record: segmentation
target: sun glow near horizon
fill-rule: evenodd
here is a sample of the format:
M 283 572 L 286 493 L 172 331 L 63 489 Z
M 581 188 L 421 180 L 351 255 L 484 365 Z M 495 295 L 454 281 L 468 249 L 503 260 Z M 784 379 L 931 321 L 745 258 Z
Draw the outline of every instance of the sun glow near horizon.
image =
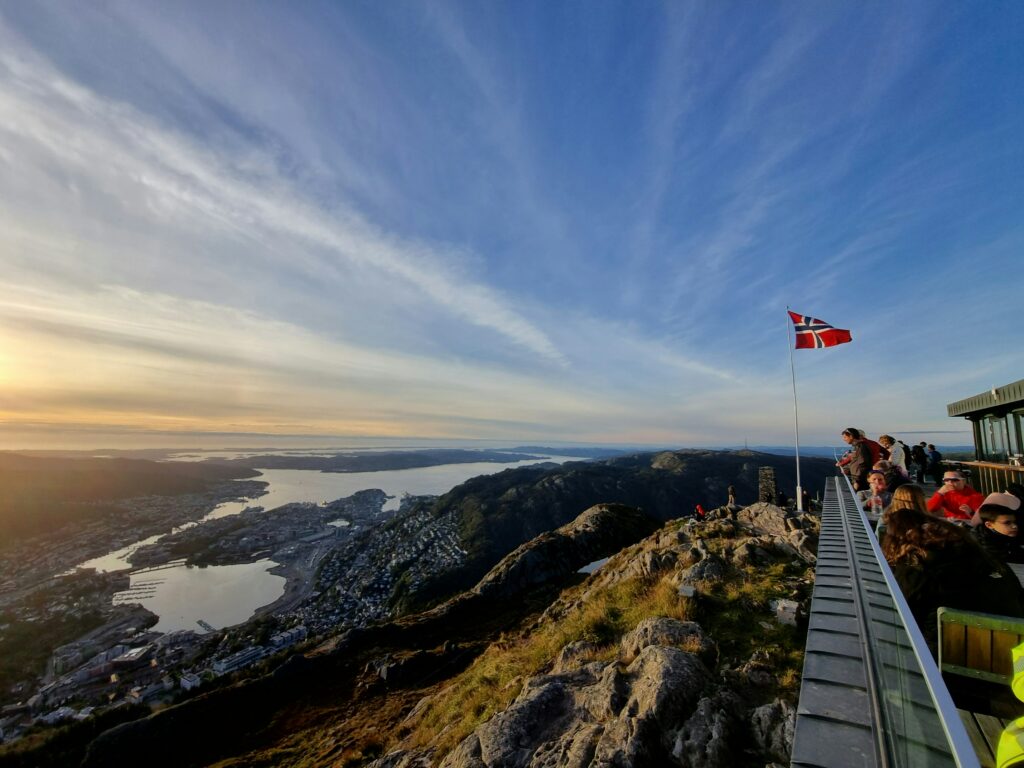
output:
M 10 4 L 0 9 L 0 299 L 0 449 L 15 434 L 144 433 L 250 433 L 699 444 L 783 443 L 791 437 L 785 305 L 790 304 L 854 332 L 852 345 L 798 355 L 803 438 L 824 443 L 841 422 L 948 429 L 944 404 L 1020 376 L 1012 349 L 1019 281 L 1018 257 L 1024 236 L 1012 201 L 1024 197 L 1021 102 L 1005 99 L 1007 74 L 1024 65 L 1012 33 L 1024 10 L 938 12 L 927 3 L 909 3 L 897 14 L 866 12 L 850 3 L 809 9 L 651 6 L 643 15 L 617 2 L 587 10 L 587 36 L 571 14 L 451 1 L 429 10 L 313 2 L 295 14 L 270 5 L 249 10 L 243 32 L 229 7 Z M 898 348 L 902 366 L 886 372 L 886 398 L 860 372 L 878 370 L 878 353 Z M 936 312 L 935 297 L 957 285 L 957 311 Z M 940 339 L 956 370 L 934 359 L 932 340 Z M 980 266 L 973 279 L 963 279 L 964 260 Z M 904 318 L 927 318 L 920 332 Z

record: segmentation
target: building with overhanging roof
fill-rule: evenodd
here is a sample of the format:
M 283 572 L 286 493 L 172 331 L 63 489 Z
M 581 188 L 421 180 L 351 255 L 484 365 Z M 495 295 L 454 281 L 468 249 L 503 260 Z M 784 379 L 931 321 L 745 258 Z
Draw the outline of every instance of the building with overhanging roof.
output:
M 1024 430 L 1021 425 L 1024 418 L 1024 379 L 1017 381 L 947 405 L 947 412 L 950 417 L 962 417 L 971 421 L 975 450 L 975 461 L 958 463 L 961 467 L 970 469 L 972 486 L 985 493 L 1006 490 L 1010 483 L 1024 484 Z
M 976 456 L 978 461 L 1012 464 L 1024 454 L 1024 433 L 1021 428 L 1024 415 L 1024 379 L 978 394 L 947 405 L 947 412 L 950 417 L 964 417 L 972 423 Z

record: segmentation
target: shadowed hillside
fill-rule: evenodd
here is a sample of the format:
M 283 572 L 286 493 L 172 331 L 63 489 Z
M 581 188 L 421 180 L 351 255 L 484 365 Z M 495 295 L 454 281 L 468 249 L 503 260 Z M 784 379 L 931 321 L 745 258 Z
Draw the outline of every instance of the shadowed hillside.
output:
M 709 510 L 726 502 L 728 486 L 735 485 L 739 504 L 757 502 L 759 467 L 773 467 L 778 486 L 792 497 L 795 487 L 795 467 L 793 458 L 747 451 L 683 450 L 638 454 L 599 461 L 569 463 L 553 469 L 526 467 L 470 479 L 433 503 L 431 513 L 440 516 L 454 510 L 458 516 L 462 545 L 470 554 L 460 569 L 437 575 L 414 594 L 395 595 L 397 604 L 408 609 L 419 609 L 456 592 L 470 588 L 511 549 L 576 517 L 582 510 L 599 503 L 619 503 L 637 507 L 658 521 L 691 515 L 697 503 Z M 802 484 L 813 494 L 822 487 L 825 478 L 834 474 L 834 462 L 824 459 L 801 459 Z
M 4 534 L 2 541 L 9 543 L 19 538 L 46 532 L 72 521 L 116 512 L 110 503 L 119 499 L 150 495 L 172 495 L 201 492 L 224 480 L 252 477 L 259 473 L 247 468 L 184 462 L 157 462 L 137 459 L 71 458 L 47 458 L 0 452 L 0 486 L 3 490 L 3 502 L 0 506 L 0 529 Z

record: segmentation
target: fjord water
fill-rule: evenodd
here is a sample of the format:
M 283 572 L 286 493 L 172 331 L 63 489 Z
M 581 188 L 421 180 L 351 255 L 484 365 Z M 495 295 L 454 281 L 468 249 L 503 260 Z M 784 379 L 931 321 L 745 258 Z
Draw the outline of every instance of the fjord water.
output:
M 138 602 L 161 618 L 155 629 L 161 632 L 189 629 L 200 631 L 197 623 L 200 619 L 219 629 L 246 621 L 262 606 L 270 604 L 284 592 L 285 579 L 267 572 L 277 564 L 269 559 L 255 563 L 194 568 L 179 564 L 153 571 L 148 569 L 132 574 L 130 590 L 115 596 L 115 602 Z M 346 497 L 361 490 L 380 488 L 391 497 L 383 509 L 397 510 L 402 494 L 423 495 L 440 495 L 472 477 L 497 473 L 505 469 L 538 464 L 537 458 L 511 463 L 487 462 L 443 465 L 413 469 L 352 473 L 328 473 L 311 470 L 262 469 L 258 480 L 268 482 L 267 493 L 261 496 L 219 505 L 199 523 L 186 524 L 182 528 L 239 513 L 248 507 L 258 506 L 269 512 L 285 504 L 304 502 L 320 503 Z M 128 559 L 135 548 L 157 542 L 164 534 L 158 534 L 78 565 L 104 572 L 130 569 Z M 552 457 L 544 456 L 539 460 L 560 463 L 579 459 L 564 456 Z
M 193 567 L 182 564 L 158 569 L 147 569 L 131 574 L 129 591 L 114 594 L 113 603 L 140 603 L 160 618 L 152 630 L 165 633 L 180 630 L 193 630 L 202 634 L 198 621 L 203 620 L 217 629 L 244 622 L 252 616 L 255 610 L 276 600 L 284 593 L 286 578 L 267 572 L 277 564 L 264 558 L 252 563 L 225 566 Z
M 509 463 L 481 462 L 477 463 L 447 464 L 421 468 L 367 472 L 335 473 L 316 470 L 260 469 L 261 476 L 254 479 L 269 483 L 266 494 L 236 502 L 221 504 L 208 515 L 207 520 L 239 513 L 247 507 L 259 506 L 268 511 L 288 503 L 303 502 L 319 503 L 349 496 L 361 490 L 380 488 L 390 497 L 383 510 L 397 511 L 403 493 L 414 495 L 440 495 L 472 477 L 493 474 L 505 469 L 538 464 L 537 458 Z M 578 459 L 563 456 L 555 457 L 544 456 L 541 460 L 559 463 Z

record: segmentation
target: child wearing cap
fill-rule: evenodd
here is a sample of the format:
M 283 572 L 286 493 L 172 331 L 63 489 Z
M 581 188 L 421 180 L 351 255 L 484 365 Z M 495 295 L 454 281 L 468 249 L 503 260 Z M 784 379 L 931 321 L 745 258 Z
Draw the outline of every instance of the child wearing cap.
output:
M 981 493 L 968 486 L 963 475 L 958 471 L 953 470 L 944 472 L 942 483 L 938 489 L 927 502 L 927 511 L 954 521 L 968 521 L 973 525 L 977 525 L 981 521 L 974 515 L 986 498 Z
M 978 510 L 982 524 L 975 529 L 975 533 L 983 547 L 993 556 L 1004 563 L 1024 563 L 1024 545 L 1019 536 L 1017 516 L 1021 503 L 1017 497 L 1009 493 L 993 493 L 988 495 Z

